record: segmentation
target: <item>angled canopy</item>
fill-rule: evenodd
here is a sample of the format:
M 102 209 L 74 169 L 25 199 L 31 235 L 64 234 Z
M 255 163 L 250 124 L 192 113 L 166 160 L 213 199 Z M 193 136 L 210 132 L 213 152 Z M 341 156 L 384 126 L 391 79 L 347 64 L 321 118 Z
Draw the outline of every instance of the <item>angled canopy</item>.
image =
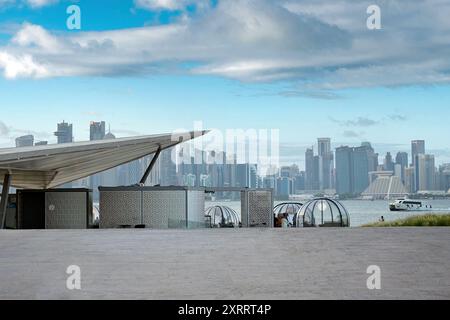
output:
M 146 156 L 156 152 L 160 146 L 163 150 L 188 140 L 204 135 L 207 131 L 198 131 L 176 135 L 184 138 L 173 142 L 173 134 L 164 134 L 145 136 L 83 142 L 27 147 L 0 149 L 0 178 L 9 173 L 12 179 L 11 186 L 19 188 L 32 188 L 43 189 L 50 188 L 86 177 L 91 175 Z

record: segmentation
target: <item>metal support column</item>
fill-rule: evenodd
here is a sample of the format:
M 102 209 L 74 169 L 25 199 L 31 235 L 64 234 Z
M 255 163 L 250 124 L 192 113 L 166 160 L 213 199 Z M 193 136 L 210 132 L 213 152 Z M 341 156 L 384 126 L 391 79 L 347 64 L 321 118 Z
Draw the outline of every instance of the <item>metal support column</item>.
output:
M 0 215 L 1 213 L 0 229 L 4 229 L 6 220 L 6 213 L 8 201 L 9 191 L 10 186 L 11 182 L 11 178 L 10 174 L 5 174 L 4 179 L 4 181 L 2 187 L 2 191 L 0 205 Z
M 161 146 L 159 146 L 149 165 L 146 170 L 143 176 L 140 181 L 140 183 L 141 185 L 145 184 L 145 183 L 147 179 L 161 152 Z

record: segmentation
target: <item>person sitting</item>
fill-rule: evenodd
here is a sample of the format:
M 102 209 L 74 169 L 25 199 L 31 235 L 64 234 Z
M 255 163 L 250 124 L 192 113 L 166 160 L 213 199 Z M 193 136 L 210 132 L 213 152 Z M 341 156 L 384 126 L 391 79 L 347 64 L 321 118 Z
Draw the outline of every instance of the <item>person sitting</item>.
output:
M 278 214 L 278 216 L 275 216 L 274 219 L 275 219 L 274 221 L 274 225 L 276 228 L 280 228 L 281 226 L 281 214 Z
M 382 217 L 378 220 L 381 222 L 384 222 L 385 221 L 384 216 L 380 216 Z

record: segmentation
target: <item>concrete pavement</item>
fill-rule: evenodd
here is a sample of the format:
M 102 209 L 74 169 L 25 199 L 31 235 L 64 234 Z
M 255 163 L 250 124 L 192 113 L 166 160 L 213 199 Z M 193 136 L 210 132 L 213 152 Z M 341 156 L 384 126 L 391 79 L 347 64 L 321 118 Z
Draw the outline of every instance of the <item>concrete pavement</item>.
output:
M 88 230 L 34 230 L 0 231 L 0 299 L 450 299 L 450 228 L 421 228 L 263 229 L 150 230 L 146 229 Z M 81 290 L 67 290 L 66 285 L 66 270 L 69 265 L 78 265 L 81 269 Z M 367 290 L 366 281 L 369 276 L 366 272 L 368 265 L 378 265 L 381 269 L 381 290 Z

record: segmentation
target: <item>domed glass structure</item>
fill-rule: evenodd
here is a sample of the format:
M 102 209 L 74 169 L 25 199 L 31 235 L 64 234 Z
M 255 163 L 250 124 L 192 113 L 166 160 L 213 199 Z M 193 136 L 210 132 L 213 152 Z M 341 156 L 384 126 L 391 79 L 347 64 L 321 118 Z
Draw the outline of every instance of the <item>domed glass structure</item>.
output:
M 281 215 L 287 213 L 288 215 L 288 220 L 290 224 L 295 225 L 296 221 L 295 221 L 297 213 L 302 206 L 303 204 L 299 202 L 282 202 L 284 203 L 277 204 L 273 209 L 274 216 L 277 217 L 281 214 Z
M 296 227 L 350 227 L 350 219 L 347 211 L 343 205 L 338 201 L 323 197 L 321 198 L 317 198 L 309 201 L 302 206 L 298 212 L 296 218 Z
M 212 228 L 219 227 L 221 228 L 226 227 L 240 227 L 240 217 L 235 210 L 229 207 L 225 206 L 221 206 L 217 205 L 218 206 L 214 206 L 208 207 L 205 211 L 205 217 L 209 220 L 210 218 L 210 225 Z

